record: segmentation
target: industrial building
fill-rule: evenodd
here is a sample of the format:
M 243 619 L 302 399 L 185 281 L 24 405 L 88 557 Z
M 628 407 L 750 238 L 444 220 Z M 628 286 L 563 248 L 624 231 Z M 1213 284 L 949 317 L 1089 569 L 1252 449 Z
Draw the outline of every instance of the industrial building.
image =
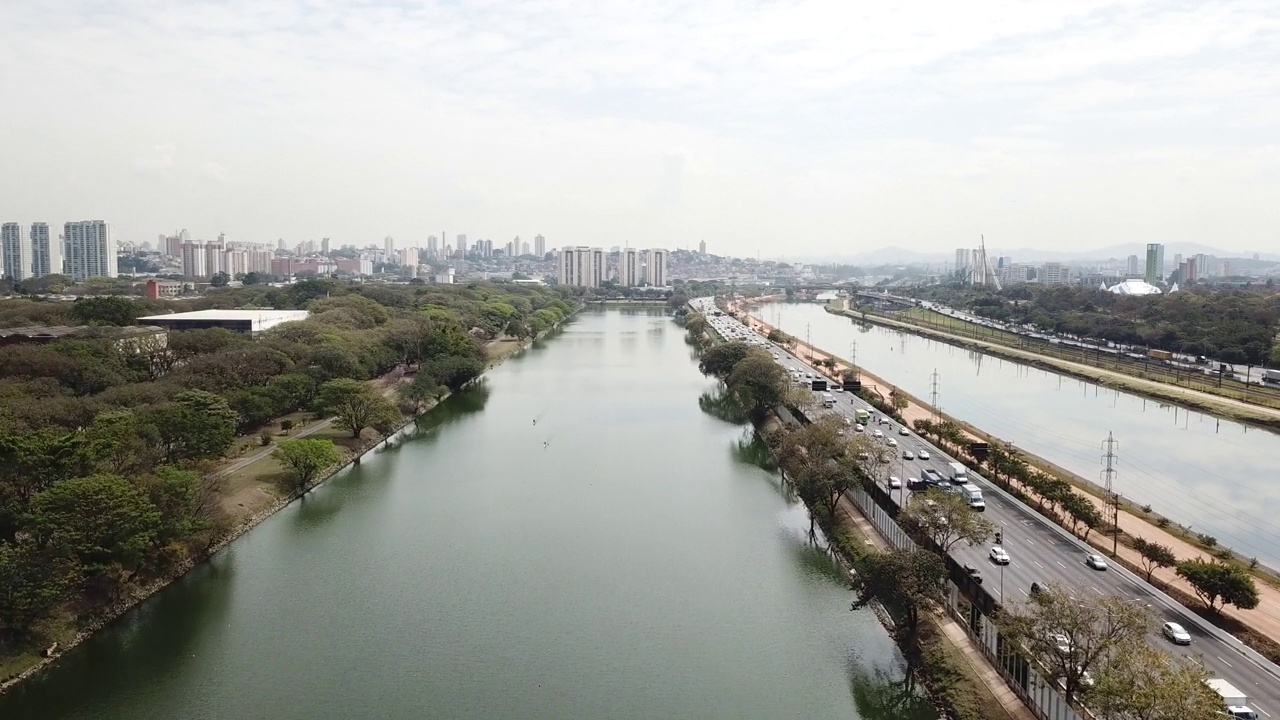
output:
M 139 318 L 138 322 L 161 327 L 171 330 L 184 330 L 218 328 L 223 328 L 237 332 L 256 334 L 284 323 L 305 320 L 310 312 L 303 310 L 237 310 L 209 309 L 196 311 L 159 315 Z

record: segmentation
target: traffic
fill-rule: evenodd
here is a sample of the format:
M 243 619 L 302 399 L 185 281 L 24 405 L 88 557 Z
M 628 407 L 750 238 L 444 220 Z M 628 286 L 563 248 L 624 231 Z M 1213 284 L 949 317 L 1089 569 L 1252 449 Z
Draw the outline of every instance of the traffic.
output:
M 851 431 L 867 433 L 885 448 L 879 458 L 891 465 L 884 484 L 896 506 L 905 507 L 916 493 L 932 488 L 973 492 L 970 508 L 985 515 L 997 528 L 993 544 L 973 547 L 960 542 L 949 552 L 956 562 L 968 568 L 998 603 L 1025 602 L 1038 589 L 1052 583 L 1067 589 L 1082 602 L 1109 594 L 1143 603 L 1161 623 L 1178 627 L 1177 640 L 1161 629 L 1150 633 L 1150 643 L 1166 651 L 1198 658 L 1213 675 L 1246 692 L 1250 707 L 1265 717 L 1280 711 L 1280 669 L 1221 631 L 1205 625 L 1196 615 L 1123 568 L 1113 568 L 1092 548 L 947 455 L 907 427 L 898 424 L 784 348 L 767 340 L 729 316 L 719 313 L 710 297 L 690 301 L 724 339 L 740 341 L 766 349 L 799 385 L 820 386 L 818 407 L 808 412 L 815 418 L 835 413 Z

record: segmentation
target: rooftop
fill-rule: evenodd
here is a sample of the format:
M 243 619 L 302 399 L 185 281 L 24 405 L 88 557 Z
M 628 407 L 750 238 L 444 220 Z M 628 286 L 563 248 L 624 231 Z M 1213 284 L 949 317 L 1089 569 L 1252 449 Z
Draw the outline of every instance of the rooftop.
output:
M 240 326 L 247 324 L 252 332 L 259 332 L 283 323 L 304 320 L 309 316 L 309 312 L 304 310 L 270 310 L 258 309 L 248 310 L 226 309 L 209 309 L 204 310 L 157 315 L 139 318 L 138 323 L 149 323 L 167 326 L 212 327 L 222 324 Z

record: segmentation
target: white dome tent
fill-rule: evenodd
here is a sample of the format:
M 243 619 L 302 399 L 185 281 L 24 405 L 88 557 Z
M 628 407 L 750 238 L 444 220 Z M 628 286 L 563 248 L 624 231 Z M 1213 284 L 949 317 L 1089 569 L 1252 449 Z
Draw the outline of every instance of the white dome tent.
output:
M 1108 292 L 1120 295 L 1147 295 L 1160 294 L 1163 292 L 1159 288 L 1138 279 L 1129 279 L 1107 289 Z

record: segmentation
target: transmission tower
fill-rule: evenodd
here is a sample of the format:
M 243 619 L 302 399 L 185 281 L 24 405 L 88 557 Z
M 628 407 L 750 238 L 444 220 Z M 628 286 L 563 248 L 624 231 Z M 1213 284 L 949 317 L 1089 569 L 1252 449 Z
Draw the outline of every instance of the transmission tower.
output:
M 1116 462 L 1117 458 L 1115 451 L 1119 444 L 1114 438 L 1113 433 L 1109 431 L 1107 439 L 1103 443 L 1106 452 L 1103 456 L 1104 465 L 1103 474 L 1107 501 L 1110 505 L 1113 525 L 1113 558 L 1117 553 L 1119 529 L 1118 524 L 1118 515 L 1119 505 L 1118 494 L 1114 491 L 1113 482 L 1116 471 Z
M 856 340 L 850 342 L 850 362 L 851 368 L 856 375 L 861 373 L 859 373 L 857 362 L 857 345 Z
M 931 402 L 934 412 L 935 420 L 940 419 L 940 411 L 938 405 L 938 374 L 936 368 L 931 375 Z

